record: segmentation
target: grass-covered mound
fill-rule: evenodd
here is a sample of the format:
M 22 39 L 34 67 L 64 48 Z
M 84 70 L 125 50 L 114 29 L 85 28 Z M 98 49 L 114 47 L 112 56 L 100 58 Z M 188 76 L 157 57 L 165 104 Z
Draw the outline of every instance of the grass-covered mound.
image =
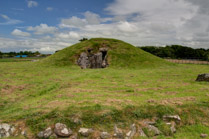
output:
M 111 67 L 132 67 L 130 68 L 137 67 L 154 67 L 159 66 L 166 65 L 169 63 L 157 57 L 142 50 L 122 41 L 114 39 L 98 38 L 92 38 L 94 39 L 87 40 L 76 44 L 66 48 L 62 50 L 43 60 L 41 63 L 52 65 L 62 66 L 75 65 L 78 58 L 81 53 L 87 51 L 88 48 L 93 48 L 93 51 L 97 52 L 98 50 L 99 52 L 99 48 L 104 47 L 108 48 L 108 62 Z

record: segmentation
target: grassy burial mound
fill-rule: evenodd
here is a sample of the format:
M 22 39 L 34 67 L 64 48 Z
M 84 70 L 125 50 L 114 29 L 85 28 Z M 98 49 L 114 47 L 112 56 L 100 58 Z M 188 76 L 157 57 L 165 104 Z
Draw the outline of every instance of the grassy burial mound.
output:
M 142 50 L 122 41 L 114 39 L 98 38 L 92 38 L 94 39 L 87 40 L 76 44 L 66 48 L 58 52 L 53 55 L 42 61 L 42 63 L 49 65 L 65 66 L 72 65 L 77 65 L 77 62 L 82 52 L 89 54 L 89 52 L 95 54 L 102 50 L 100 49 L 104 49 L 106 50 L 106 54 L 101 56 L 103 57 L 105 56 L 109 66 L 112 67 L 131 67 L 129 68 L 138 67 L 153 67 L 165 65 L 168 65 L 169 63 L 157 57 Z

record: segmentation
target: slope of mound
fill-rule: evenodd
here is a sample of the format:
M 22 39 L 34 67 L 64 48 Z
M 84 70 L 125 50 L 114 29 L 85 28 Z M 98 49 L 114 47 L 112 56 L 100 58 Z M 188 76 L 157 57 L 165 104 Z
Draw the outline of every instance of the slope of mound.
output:
M 98 38 L 94 38 L 89 40 L 81 42 L 66 48 L 41 61 L 41 63 L 43 63 L 47 65 L 66 66 L 71 65 L 76 65 L 79 57 L 82 52 L 87 52 L 88 49 L 93 49 L 91 50 L 98 53 L 99 49 L 104 47 L 109 49 L 108 50 L 107 59 L 110 67 L 128 67 L 132 68 L 139 67 L 153 67 L 167 65 L 171 64 L 162 59 L 144 51 L 129 44 L 119 40 L 114 39 Z

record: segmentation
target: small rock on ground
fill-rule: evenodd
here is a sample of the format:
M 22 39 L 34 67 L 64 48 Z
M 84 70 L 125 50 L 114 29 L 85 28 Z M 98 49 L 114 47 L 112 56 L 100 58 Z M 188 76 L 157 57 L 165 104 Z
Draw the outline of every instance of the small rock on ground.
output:
M 64 137 L 70 137 L 68 136 L 72 135 L 72 130 L 70 128 L 66 128 L 68 127 L 64 124 L 60 123 L 56 123 L 55 126 L 54 131 L 57 136 Z
M 106 139 L 110 138 L 110 134 L 107 132 L 103 132 L 100 134 L 100 138 L 102 139 Z
M 123 139 L 124 137 L 122 130 L 117 128 L 116 124 L 114 127 L 114 137 L 118 138 L 119 139 Z
M 149 131 L 155 132 L 154 133 L 155 135 L 159 135 L 161 132 L 158 128 L 152 125 L 148 125 L 147 127 Z
M 147 137 L 143 130 L 140 128 L 139 131 L 139 135 L 142 137 Z
M 136 125 L 134 124 L 132 124 L 130 128 L 131 129 L 126 135 L 126 139 L 130 139 L 133 138 L 136 133 Z
M 208 134 L 205 134 L 201 133 L 200 137 L 204 138 L 208 137 Z
M 163 118 L 164 121 L 174 120 L 178 122 L 182 121 L 181 120 L 180 116 L 178 115 L 167 115 L 163 116 Z
M 78 132 L 82 135 L 82 136 L 87 137 L 92 133 L 93 133 L 93 129 L 84 128 L 80 128 Z
M 8 137 L 14 134 L 15 130 L 16 129 L 12 126 L 8 124 L 4 123 L 3 123 L 1 124 L 0 125 L 0 138 L 4 137 Z
M 38 138 L 49 138 L 53 133 L 52 129 L 51 128 L 50 126 L 49 128 L 48 128 L 44 131 L 39 132 L 37 135 Z

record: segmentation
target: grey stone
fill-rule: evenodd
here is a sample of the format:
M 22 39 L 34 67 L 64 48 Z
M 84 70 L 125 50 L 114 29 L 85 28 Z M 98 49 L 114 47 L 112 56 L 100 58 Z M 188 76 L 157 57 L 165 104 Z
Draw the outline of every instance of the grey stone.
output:
M 51 128 L 52 127 L 47 128 L 46 130 L 42 131 L 37 134 L 37 137 L 42 138 L 49 138 L 53 133 L 52 129 Z M 24 134 L 25 131 L 21 134 L 24 135 L 25 133 Z
M 175 124 L 172 124 L 170 128 L 170 129 L 172 133 L 176 133 L 176 131 Z
M 78 132 L 81 133 L 79 134 L 85 137 L 88 137 L 92 132 L 93 134 L 93 129 L 84 128 L 80 128 Z
M 13 135 L 15 133 L 16 129 L 13 125 L 10 129 L 10 133 Z
M 155 136 L 160 134 L 161 132 L 158 128 L 152 125 L 148 125 L 147 127 L 149 131 L 154 132 L 154 134 Z
M 180 116 L 178 115 L 165 115 L 164 117 L 163 115 L 163 120 L 166 121 L 174 120 L 175 121 L 180 122 L 181 120 Z
M 76 134 L 72 135 L 71 134 L 70 139 L 78 139 L 78 135 Z
M 200 136 L 200 137 L 204 138 L 208 137 L 208 134 L 201 133 Z
M 126 134 L 126 139 L 130 139 L 133 138 L 136 133 L 136 125 L 134 124 L 133 123 L 130 127 L 131 130 Z
M 37 136 L 39 138 L 43 138 L 44 136 L 44 132 L 42 131 L 38 133 Z
M 148 121 L 143 122 L 148 125 L 155 125 L 156 123 L 157 122 Z
M 51 128 L 50 126 L 49 128 L 47 128 L 44 132 L 44 138 L 49 138 L 53 133 L 52 129 Z
M 0 124 L 0 138 L 3 137 L 9 137 L 11 134 L 11 126 L 9 124 L 3 123 L 4 124 Z
M 4 123 L 0 125 L 0 128 L 4 129 L 6 132 L 10 132 L 9 131 L 11 127 L 9 124 Z
M 64 137 L 70 137 L 68 136 L 72 135 L 72 130 L 68 128 L 67 127 L 65 124 L 60 123 L 56 123 L 55 125 L 54 132 L 57 136 Z
M 21 132 L 21 136 L 22 135 L 25 137 L 27 137 L 27 132 L 28 131 L 24 130 Z
M 117 128 L 116 124 L 114 127 L 114 137 L 118 138 L 119 139 L 124 139 L 124 135 L 121 129 Z
M 84 52 L 82 53 L 81 54 L 77 62 L 79 66 L 83 69 L 85 69 L 89 67 L 89 59 L 86 53 Z
M 111 137 L 109 133 L 107 132 L 101 132 L 100 137 L 102 139 L 107 139 Z
M 75 117 L 71 119 L 72 122 L 76 124 L 82 124 L 82 121 L 77 117 Z
M 139 135 L 142 137 L 147 137 L 143 130 L 140 128 L 139 131 Z
M 199 74 L 196 80 L 197 81 L 205 81 L 209 82 L 209 73 L 205 74 Z

